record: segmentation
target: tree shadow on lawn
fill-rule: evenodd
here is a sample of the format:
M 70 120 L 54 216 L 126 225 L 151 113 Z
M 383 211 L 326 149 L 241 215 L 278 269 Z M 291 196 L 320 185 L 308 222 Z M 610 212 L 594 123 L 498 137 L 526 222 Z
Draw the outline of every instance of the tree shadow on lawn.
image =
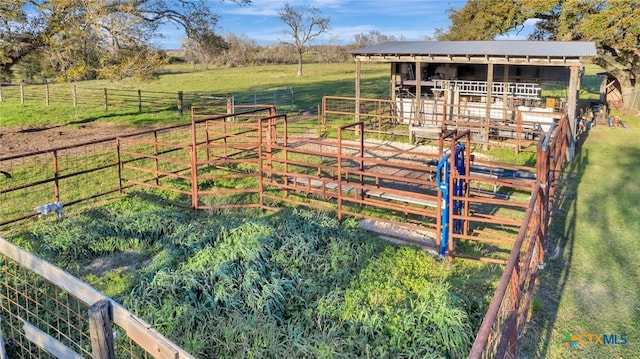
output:
M 638 179 L 640 168 L 640 151 L 637 145 L 633 145 L 633 133 L 601 133 L 595 141 L 602 141 L 580 151 L 576 160 L 567 166 L 567 182 L 556 195 L 556 204 L 550 226 L 550 233 L 547 243 L 547 267 L 540 272 L 540 284 L 534 300 L 538 303 L 538 311 L 534 310 L 522 344 L 522 357 L 546 357 L 558 355 L 563 335 L 571 329 L 577 334 L 583 333 L 610 334 L 627 334 L 628 338 L 637 338 L 637 324 L 640 320 L 640 313 L 637 309 L 640 298 L 638 284 L 640 269 L 637 265 L 637 235 L 640 231 L 640 224 L 637 220 L 640 206 L 640 186 Z M 580 345 L 567 355 L 590 357 L 624 357 L 638 350 L 637 340 L 629 340 L 626 345 Z M 585 184 L 580 190 L 584 198 L 578 203 L 578 187 L 581 181 Z M 592 166 L 588 178 L 584 178 L 586 165 Z M 566 302 L 560 312 L 560 302 L 564 296 Z M 579 220 L 581 229 L 576 230 Z M 577 249 L 576 241 L 581 241 Z
M 557 318 L 560 300 L 567 284 L 574 253 L 574 246 L 576 238 L 575 231 L 577 219 L 577 203 L 578 195 L 577 188 L 584 175 L 585 169 L 589 163 L 589 149 L 581 149 L 588 135 L 588 131 L 576 142 L 576 156 L 573 162 L 569 163 L 564 170 L 564 175 L 559 182 L 556 191 L 547 240 L 545 257 L 546 267 L 539 272 L 539 286 L 532 301 L 531 307 L 532 315 L 523 334 L 521 345 L 521 357 L 547 357 L 551 341 L 560 339 L 553 337 L 553 328 Z M 543 308 L 536 310 L 537 305 Z

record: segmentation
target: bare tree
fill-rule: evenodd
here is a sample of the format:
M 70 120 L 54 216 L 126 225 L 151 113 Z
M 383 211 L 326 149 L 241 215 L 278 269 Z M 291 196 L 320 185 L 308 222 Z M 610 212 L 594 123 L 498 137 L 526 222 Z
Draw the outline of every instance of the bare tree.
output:
M 378 44 L 389 41 L 396 41 L 397 39 L 392 35 L 387 35 L 383 34 L 375 30 L 373 30 L 368 33 L 362 33 L 354 35 L 354 42 L 353 44 L 355 48 L 362 48 Z
M 329 26 L 330 18 L 322 16 L 319 10 L 314 7 L 305 7 L 295 8 L 286 2 L 278 14 L 279 19 L 284 22 L 287 26 L 285 33 L 290 37 L 291 41 L 281 41 L 285 44 L 295 48 L 298 58 L 298 68 L 297 77 L 302 76 L 302 72 L 303 54 L 308 43 L 312 40 L 328 30 Z
M 238 36 L 231 33 L 225 34 L 225 39 L 229 45 L 227 49 L 221 52 L 219 56 L 220 60 L 227 66 L 232 67 L 250 65 L 255 63 L 257 53 L 259 48 L 256 42 L 247 38 L 246 35 L 242 35 Z

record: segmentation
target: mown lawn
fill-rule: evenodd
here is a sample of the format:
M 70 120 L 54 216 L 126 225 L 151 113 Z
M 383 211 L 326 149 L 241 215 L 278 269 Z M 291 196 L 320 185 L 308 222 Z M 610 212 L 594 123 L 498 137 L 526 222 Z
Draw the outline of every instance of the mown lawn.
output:
M 576 358 L 640 358 L 640 247 L 639 242 L 640 222 L 640 121 L 634 117 L 626 117 L 627 129 L 610 128 L 606 125 L 596 126 L 583 139 L 576 161 L 568 165 L 569 176 L 564 183 L 565 187 L 557 198 L 557 205 L 552 221 L 547 258 L 547 267 L 542 272 L 541 283 L 534 301 L 534 310 L 532 320 L 523 343 L 523 357 Z M 599 344 L 593 339 L 594 344 L 588 344 L 585 336 L 571 349 L 563 341 L 567 334 L 577 337 L 583 334 L 617 335 L 618 342 L 623 343 L 622 334 L 626 334 L 627 344 Z

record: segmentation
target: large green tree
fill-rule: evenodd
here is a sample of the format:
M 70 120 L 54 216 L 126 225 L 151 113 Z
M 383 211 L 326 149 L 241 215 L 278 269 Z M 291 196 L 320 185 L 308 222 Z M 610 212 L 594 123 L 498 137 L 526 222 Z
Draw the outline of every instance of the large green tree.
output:
M 618 78 L 624 98 L 634 91 L 640 90 L 640 10 L 640 3 L 636 0 L 469 0 L 464 7 L 458 10 L 450 10 L 449 17 L 452 23 L 447 31 L 438 37 L 444 40 L 489 40 L 507 32 L 521 30 L 526 21 L 536 21 L 535 30 L 529 38 L 539 40 L 568 40 L 595 41 L 599 52 L 594 62 Z
M 0 5 L 0 80 L 11 79 L 12 70 L 31 55 L 38 54 L 57 70 L 60 79 L 76 79 L 96 77 L 149 76 L 160 62 L 151 40 L 158 36 L 160 25 L 171 23 L 184 29 L 188 37 L 198 41 L 210 41 L 214 36 L 218 17 L 210 10 L 209 1 L 202 0 L 1 0 Z M 249 4 L 251 0 L 229 0 L 241 4 Z

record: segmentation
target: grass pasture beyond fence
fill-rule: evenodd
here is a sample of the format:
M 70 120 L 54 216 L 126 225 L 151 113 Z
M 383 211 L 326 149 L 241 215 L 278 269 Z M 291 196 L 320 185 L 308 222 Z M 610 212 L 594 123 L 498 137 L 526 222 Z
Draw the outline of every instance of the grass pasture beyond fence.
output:
M 237 105 L 261 103 L 275 104 L 281 112 L 316 111 L 321 102 L 322 96 L 326 94 L 353 96 L 355 89 L 355 65 L 351 63 L 333 64 L 306 64 L 305 77 L 296 77 L 294 65 L 279 65 L 233 68 L 217 68 L 204 70 L 186 71 L 182 67 L 168 66 L 167 72 L 154 81 L 144 82 L 128 79 L 117 81 L 97 80 L 80 82 L 76 84 L 40 84 L 34 85 L 0 84 L 0 125 L 21 125 L 80 124 L 96 121 L 107 121 L 125 123 L 130 125 L 175 124 L 180 118 L 179 114 L 180 92 L 182 92 L 182 106 L 186 118 L 191 105 L 226 105 L 230 98 Z M 363 72 L 363 96 L 388 97 L 388 65 L 368 65 Z

